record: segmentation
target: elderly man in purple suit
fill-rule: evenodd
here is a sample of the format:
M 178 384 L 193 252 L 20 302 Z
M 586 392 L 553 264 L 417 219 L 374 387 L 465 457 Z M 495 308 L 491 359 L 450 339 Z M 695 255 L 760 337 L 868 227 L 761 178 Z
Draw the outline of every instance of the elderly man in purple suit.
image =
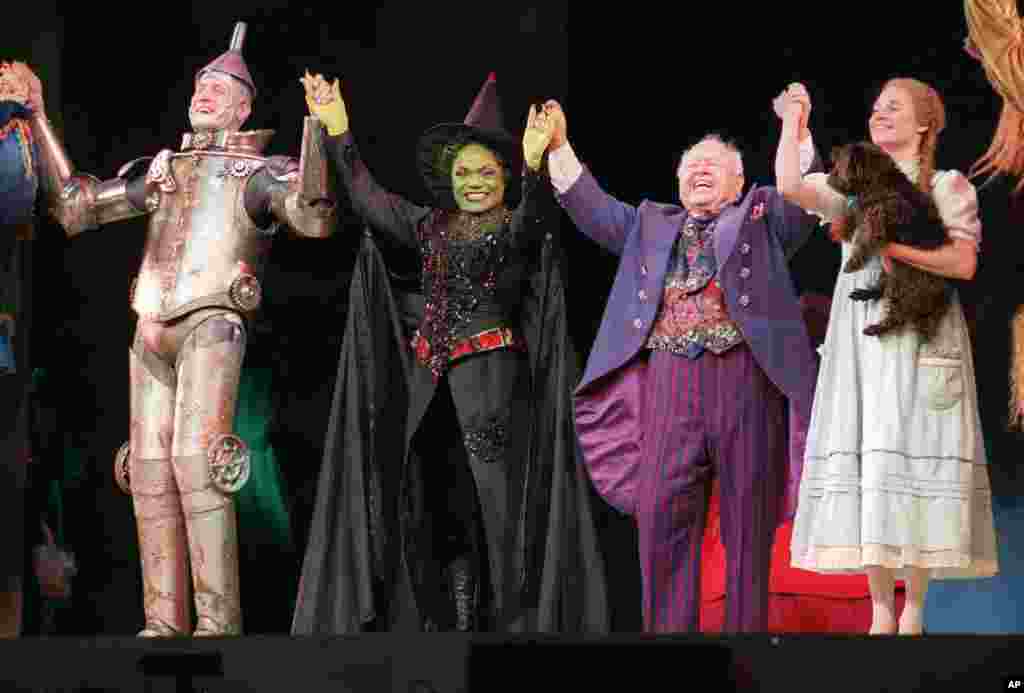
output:
M 580 164 L 566 138 L 564 113 L 554 101 L 545 105 L 558 124 L 549 151 L 549 173 L 559 201 L 581 231 L 621 260 L 596 341 L 575 397 L 577 432 L 594 486 L 613 507 L 636 517 L 642 574 L 644 626 L 646 632 L 698 631 L 700 550 L 711 482 L 716 475 L 720 486 L 722 538 L 728 555 L 726 631 L 745 632 L 767 631 L 770 557 L 776 525 L 793 512 L 817 367 L 787 263 L 812 232 L 817 221 L 769 187 L 753 187 L 745 196 L 741 152 L 714 134 L 706 136 L 682 155 L 678 170 L 680 205 L 645 202 L 633 207 L 605 193 L 591 173 Z M 804 135 L 800 152 L 805 173 L 817 159 L 806 127 L 807 105 L 792 101 L 775 105 L 785 127 L 798 127 Z

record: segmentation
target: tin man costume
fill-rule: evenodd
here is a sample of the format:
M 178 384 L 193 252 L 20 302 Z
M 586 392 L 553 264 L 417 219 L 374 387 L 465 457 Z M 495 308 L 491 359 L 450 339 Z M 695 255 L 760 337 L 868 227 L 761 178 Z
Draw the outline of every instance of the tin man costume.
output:
M 231 431 L 249 320 L 261 303 L 260 275 L 271 240 L 282 223 L 304 236 L 325 237 L 333 230 L 333 209 L 318 122 L 306 119 L 301 160 L 261 155 L 273 130 L 239 131 L 249 109 L 237 99 L 228 105 L 231 126 L 215 128 L 196 115 L 201 89 L 219 89 L 220 107 L 231 94 L 250 103 L 256 88 L 241 52 L 247 25 L 238 22 L 228 51 L 198 72 L 190 117 L 196 132 L 185 134 L 180 151 L 163 150 L 153 158 L 137 159 L 122 167 L 116 178 L 104 182 L 76 173 L 44 115 L 34 118 L 33 125 L 48 171 L 52 213 L 70 235 L 129 217 L 151 214 L 141 269 L 132 286 L 131 304 L 139 318 L 130 354 L 131 406 L 130 439 L 115 457 L 117 483 L 132 496 L 141 554 L 146 624 L 139 636 L 212 636 L 241 634 L 236 520 L 233 496 L 249 478 L 249 455 L 246 443 Z M 188 595 L 190 565 L 198 623 L 192 633 Z M 218 113 L 215 93 L 207 113 Z

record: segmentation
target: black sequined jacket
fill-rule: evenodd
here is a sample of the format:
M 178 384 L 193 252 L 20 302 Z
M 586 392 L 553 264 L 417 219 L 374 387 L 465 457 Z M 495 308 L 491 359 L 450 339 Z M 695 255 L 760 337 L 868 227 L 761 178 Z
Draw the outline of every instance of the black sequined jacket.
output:
M 361 158 L 351 132 L 329 139 L 337 164 L 356 211 L 379 233 L 385 234 L 394 243 L 420 252 L 422 290 L 426 302 L 423 319 L 418 332 L 431 346 L 430 367 L 437 375 L 446 370 L 449 350 L 461 340 L 489 329 L 503 327 L 518 331 L 523 288 L 531 263 L 535 260 L 545 225 L 554 209 L 549 186 L 545 184 L 542 173 L 525 170 L 520 203 L 512 210 L 502 207 L 479 215 L 417 205 L 380 187 Z

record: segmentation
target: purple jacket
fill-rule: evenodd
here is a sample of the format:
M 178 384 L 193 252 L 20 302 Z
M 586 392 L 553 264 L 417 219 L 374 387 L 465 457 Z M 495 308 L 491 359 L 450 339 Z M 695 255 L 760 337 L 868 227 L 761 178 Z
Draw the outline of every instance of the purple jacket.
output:
M 688 212 L 681 206 L 644 201 L 637 207 L 620 202 L 605 192 L 585 167 L 581 176 L 558 200 L 582 232 L 621 258 L 602 322 L 582 379 L 575 393 L 577 428 L 586 461 L 597 489 L 613 506 L 631 513 L 640 451 L 638 421 L 643 362 L 637 359 L 656 320 L 672 248 Z M 718 274 L 730 317 L 738 324 L 758 364 L 790 402 L 791 429 L 789 494 L 795 494 L 816 376 L 816 361 L 787 263 L 817 226 L 817 218 L 788 202 L 772 187 L 753 187 L 741 201 L 723 210 L 715 230 L 715 253 L 719 269 Z M 791 513 L 796 495 L 787 499 L 786 512 Z

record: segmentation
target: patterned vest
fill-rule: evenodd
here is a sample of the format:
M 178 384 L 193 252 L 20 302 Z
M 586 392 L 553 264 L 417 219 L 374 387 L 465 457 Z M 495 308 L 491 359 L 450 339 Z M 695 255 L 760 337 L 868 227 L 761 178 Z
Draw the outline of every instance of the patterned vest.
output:
M 729 318 L 720 282 L 715 279 L 717 264 L 714 253 L 713 232 L 715 220 L 701 220 L 689 217 L 674 246 L 658 316 L 647 344 L 648 349 L 668 351 L 694 360 L 707 350 L 721 354 L 744 340 L 738 326 Z

